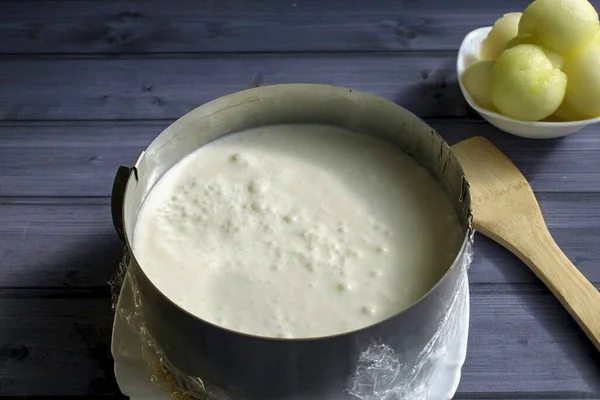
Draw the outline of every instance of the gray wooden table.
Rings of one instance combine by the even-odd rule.
[[[223,94],[258,85],[286,82],[319,82],[349,86],[389,98],[428,120],[451,144],[476,134],[485,136],[507,153],[530,180],[554,237],[581,271],[600,287],[600,126],[592,127],[570,137],[549,141],[520,140],[497,131],[468,110],[458,90],[454,65],[458,46],[464,34],[477,27],[490,24],[504,12],[522,10],[529,1],[369,0],[117,1],[0,0],[0,396],[118,395],[109,348],[112,317],[107,282],[120,257],[121,248],[112,227],[109,206],[112,177],[118,165],[129,164],[164,127],[194,107]],[[470,270],[472,313],[468,355],[457,399],[600,399],[600,356],[546,288],[513,256],[484,237],[476,236],[476,258]]]

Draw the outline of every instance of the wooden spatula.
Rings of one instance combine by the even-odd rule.
[[[473,223],[475,229],[508,249],[526,264],[549,288],[586,333],[598,350],[600,350],[600,293],[570,261],[553,239],[546,225],[537,201],[528,182],[518,169],[503,153],[483,137],[474,137],[456,144],[452,148],[462,165],[470,185],[472,201]]]

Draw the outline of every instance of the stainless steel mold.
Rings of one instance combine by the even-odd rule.
[[[113,189],[112,205],[115,228],[132,256],[134,273],[143,299],[143,311],[148,330],[163,349],[170,362],[183,372],[212,382],[240,397],[260,400],[281,399],[342,400],[350,397],[344,393],[348,379],[354,371],[360,353],[372,342],[388,343],[407,363],[411,363],[435,332],[455,291],[466,247],[471,235],[471,209],[469,187],[459,162],[443,139],[423,121],[400,106],[378,97],[350,89],[325,85],[301,84],[287,84],[256,88],[228,95],[197,108],[175,122],[161,133],[139,157],[132,167],[122,167],[118,170]],[[223,329],[191,315],[166,298],[145,275],[143,266],[138,265],[131,247],[133,230],[142,203],[152,188],[167,170],[192,151],[221,136],[251,128],[275,124],[300,124],[304,123],[334,125],[390,141],[412,156],[434,175],[452,203],[462,222],[464,240],[455,262],[435,286],[410,308],[382,322],[360,330],[329,337],[302,340],[261,338]]]

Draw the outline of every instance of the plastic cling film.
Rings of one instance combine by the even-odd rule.
[[[371,343],[359,356],[354,373],[349,377],[345,394],[340,394],[342,398],[362,400],[446,400],[437,393],[432,392],[430,382],[438,375],[447,373],[434,366],[451,351],[456,351],[452,345],[463,329],[465,311],[468,306],[468,287],[467,272],[473,257],[471,240],[469,242],[462,256],[461,272],[444,316],[436,332],[420,352],[415,362],[408,364],[386,343]],[[115,312],[115,331],[118,323],[126,328],[127,334],[134,339],[122,344],[118,343],[123,332],[113,335],[113,352],[117,351],[120,358],[136,361],[144,367],[148,380],[165,391],[165,398],[209,400],[255,400],[237,396],[233,397],[227,392],[201,377],[190,376],[183,373],[166,358],[161,348],[146,327],[142,311],[142,297],[131,269],[132,259],[126,250],[125,254],[110,284],[113,292],[113,308]]]
[[[120,348],[113,343],[113,351],[116,346],[118,352],[126,359],[130,359],[142,363],[147,372],[148,380],[153,384],[162,388],[166,394],[165,398],[172,398],[184,400],[234,400],[218,387],[204,382],[201,378],[187,375],[178,370],[164,355],[160,346],[147,329],[142,311],[142,298],[134,275],[131,271],[131,265],[133,261],[126,250],[116,272],[109,283],[112,293],[112,307],[115,313],[115,329],[117,325],[117,319],[126,326],[128,334],[135,336],[135,343],[138,348],[131,349],[131,341],[127,342],[127,348]]]
[[[435,370],[434,365],[449,352],[449,345],[455,341],[462,327],[461,324],[468,298],[462,294],[469,290],[466,273],[473,259],[472,246],[470,242],[463,257],[463,262],[461,266],[462,272],[447,310],[436,332],[419,354],[416,363],[409,365],[401,362],[401,358],[389,345],[373,343],[360,355],[355,374],[349,381],[349,393],[358,399],[363,400],[427,400],[431,399],[442,400],[434,397],[430,390],[429,382],[434,378]]]

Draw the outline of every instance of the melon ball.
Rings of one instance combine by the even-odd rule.
[[[519,23],[519,35],[531,35],[539,39],[543,45],[562,54],[566,54],[590,42],[600,30],[598,14],[592,5],[586,0],[536,0],[525,9]]]
[[[505,14],[495,22],[490,32],[481,44],[480,53],[480,58],[496,60],[505,49],[507,43],[513,38],[517,36],[519,23],[521,16],[521,12],[513,12]]]
[[[493,109],[491,93],[492,73],[494,64],[494,60],[487,59],[477,61],[471,64],[466,68],[461,77],[464,87],[471,96],[477,105],[489,110]]]
[[[575,111],[564,101],[563,102],[551,117],[560,121],[575,121],[584,120],[590,118],[590,117],[580,114]],[[567,87],[568,89],[569,82],[567,82]]]
[[[600,116],[600,41],[596,39],[593,43],[569,57],[565,59],[564,71],[568,77],[568,83],[565,98],[565,106],[571,109],[574,113],[585,116],[592,117]]]
[[[492,73],[492,102],[496,109],[501,113],[509,117],[525,121],[537,121],[545,118],[554,113],[563,101],[567,84],[567,78],[566,74],[554,67],[546,55],[537,45],[523,44],[504,51],[495,63]]]
[[[520,44],[532,44],[540,47],[551,62],[554,67],[562,70],[564,63],[564,57],[558,53],[541,44],[540,41],[531,35],[519,35],[509,41],[506,47],[508,49],[516,46]]]

